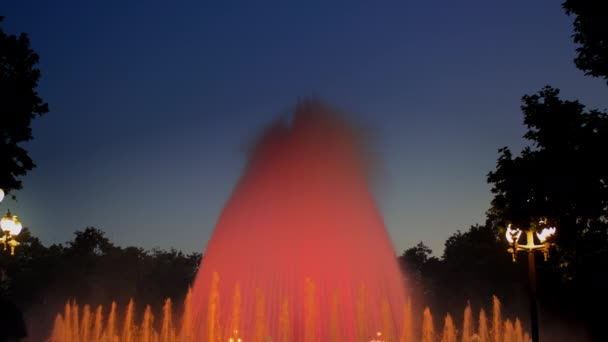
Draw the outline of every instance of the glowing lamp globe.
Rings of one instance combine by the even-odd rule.
[[[10,211],[8,211],[6,215],[0,220],[0,228],[4,231],[12,232],[14,229],[15,222],[13,221],[13,217],[10,213]]]
[[[0,201],[1,203],[5,195],[4,191],[0,188]]]
[[[17,216],[13,216],[13,221],[12,230],[8,230],[10,234],[15,236],[19,234],[20,233],[22,229],[22,225]]]

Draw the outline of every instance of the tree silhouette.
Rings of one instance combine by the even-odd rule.
[[[579,44],[575,61],[576,66],[590,76],[603,78],[608,81],[608,25],[605,24],[608,19],[608,7],[602,0],[566,0],[562,5],[567,15],[574,15],[574,33],[572,36],[575,43]]]
[[[22,32],[19,36],[6,34],[0,26],[0,117],[2,121],[0,128],[0,188],[6,191],[23,188],[20,178],[36,166],[26,151],[20,144],[32,139],[31,121],[36,117],[48,112],[48,105],[41,99],[36,91],[40,75],[40,71],[36,67],[40,58],[30,47],[28,35]],[[0,16],[0,24],[4,18]]]
[[[105,233],[99,229],[92,227],[88,227],[83,231],[76,231],[74,240],[68,243],[69,247],[67,251],[68,255],[80,258],[99,256],[105,255],[111,252],[114,247],[107,237],[105,237]]]
[[[424,296],[424,291],[429,288],[427,283],[429,279],[430,272],[429,269],[438,259],[432,256],[432,250],[422,242],[420,242],[415,246],[404,251],[402,255],[398,259],[402,270],[406,278],[406,284],[409,297],[419,298]]]

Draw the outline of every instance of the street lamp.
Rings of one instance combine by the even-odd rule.
[[[513,263],[516,261],[516,256],[518,251],[528,251],[528,271],[530,298],[532,341],[539,342],[538,319],[538,312],[536,294],[536,277],[534,251],[541,251],[546,262],[549,255],[549,249],[554,244],[546,240],[556,232],[556,227],[551,227],[545,228],[539,233],[532,227],[526,231],[526,244],[521,246],[518,242],[522,232],[519,228],[514,228],[509,224],[506,231],[506,238],[511,247],[507,251],[512,254]],[[539,220],[539,224],[546,225],[547,219]],[[540,244],[535,244],[534,239],[535,232]]]
[[[0,242],[4,247],[5,252],[9,246],[10,248],[10,254],[14,255],[15,248],[21,244],[16,240],[16,236],[20,233],[22,229],[22,225],[17,216],[11,214],[9,209],[4,217],[0,218]],[[0,187],[0,202],[4,199],[5,195],[4,191]]]
[[[10,213],[10,211],[7,211],[6,215],[0,219],[0,227],[2,231],[2,237],[0,237],[0,243],[4,245],[5,252],[9,246],[10,248],[10,255],[14,255],[15,248],[21,244],[16,240],[16,236],[20,233],[22,229],[22,225],[17,216]]]

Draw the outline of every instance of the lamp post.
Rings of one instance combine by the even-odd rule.
[[[530,305],[532,342],[539,342],[538,316],[538,312],[536,294],[536,280],[535,259],[534,252],[538,250],[542,252],[546,262],[549,255],[549,250],[552,244],[546,241],[548,237],[554,234],[557,228],[553,227],[545,228],[539,233],[533,228],[526,230],[526,244],[521,246],[518,242],[522,232],[519,228],[514,228],[509,224],[506,231],[506,238],[510,245],[508,252],[512,254],[513,262],[515,262],[518,251],[528,251],[528,269]],[[534,239],[535,232],[540,244],[535,244]],[[539,223],[545,225],[547,219],[539,221]]]
[[[7,210],[7,214],[0,219],[0,243],[4,246],[3,250],[5,251],[10,247],[10,255],[14,255],[15,248],[21,244],[16,240],[16,236],[20,233],[22,229],[22,225],[17,216],[11,214],[10,210]],[[4,197],[4,191],[0,188],[0,203]]]

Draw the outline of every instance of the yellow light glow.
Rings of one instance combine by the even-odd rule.
[[[0,227],[2,230],[12,232],[14,224],[13,217],[10,213],[10,210],[0,221]]]
[[[7,250],[7,247],[10,247],[10,255],[14,255],[15,248],[21,244],[14,238],[22,231],[22,225],[19,220],[17,216],[11,214],[8,210],[6,214],[0,221],[1,234],[0,235],[0,244],[4,245],[4,250]]]
[[[513,243],[519,240],[521,234],[521,230],[518,228],[513,229],[512,230],[511,225],[510,223],[507,227],[506,234],[506,238],[509,243]]]
[[[15,236],[19,234],[20,233],[22,229],[22,225],[17,216],[15,214],[13,217],[13,223],[11,231],[10,229],[9,232],[10,234]]]
[[[551,236],[556,232],[556,228],[555,227],[551,227],[549,228],[544,228],[540,233],[536,233],[536,234],[542,244],[547,238]]]
[[[238,336],[238,331],[236,328],[233,332],[233,337],[230,337],[228,340],[228,342],[243,342],[243,339]]]
[[[377,332],[376,335],[377,335],[377,339],[373,339],[369,341],[371,342],[384,342],[381,338],[382,335],[381,332]]]
[[[11,239],[8,243],[8,244],[10,248],[10,255],[13,256],[14,256],[15,251],[15,247],[16,247],[20,245],[20,243],[14,239]]]

